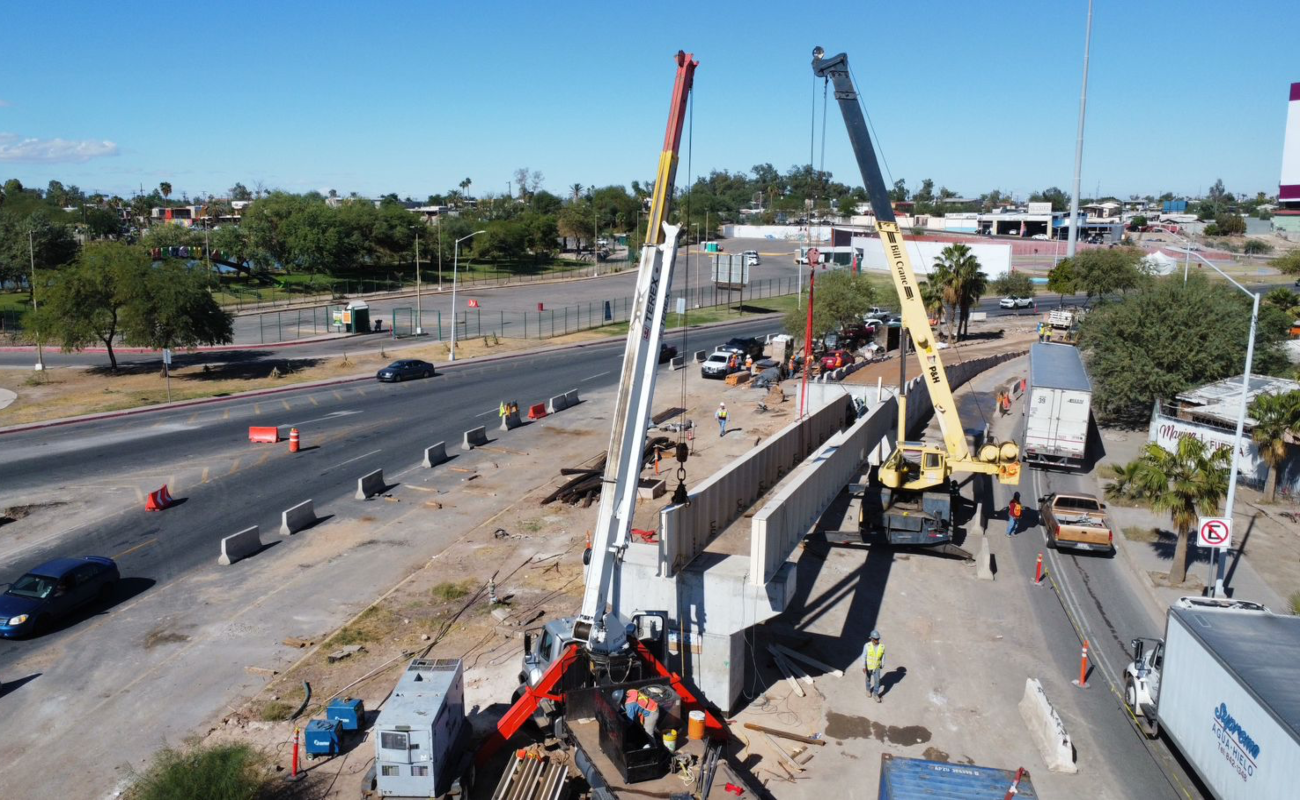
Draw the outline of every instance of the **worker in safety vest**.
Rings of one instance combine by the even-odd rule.
[[[624,707],[629,721],[635,722],[640,716],[644,728],[651,741],[655,740],[656,727],[660,712],[658,704],[654,699],[634,689],[628,689],[624,697]]]
[[[1014,535],[1017,531],[1024,509],[1023,505],[1020,500],[1020,492],[1015,492],[1008,506],[1008,522],[1005,534],[1009,537]]]
[[[869,640],[863,650],[864,666],[863,670],[866,675],[866,686],[869,696],[873,697],[878,703],[882,702],[882,687],[881,683],[885,654],[885,649],[878,630],[872,630]]]
[[[724,402],[720,402],[719,406],[715,414],[715,418],[718,422],[720,427],[720,437],[724,435],[725,437],[728,417],[728,412]]]

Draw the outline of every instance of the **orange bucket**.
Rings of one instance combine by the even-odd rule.
[[[688,719],[688,740],[702,740],[705,736],[705,722],[706,716],[704,711],[700,710],[694,710],[689,712]]]

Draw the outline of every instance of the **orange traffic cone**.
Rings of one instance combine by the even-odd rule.
[[[290,432],[289,447],[289,452],[294,453],[299,452],[300,446],[300,440],[298,428],[292,428]]]
[[[164,484],[160,489],[154,492],[150,493],[146,505],[146,511],[152,512],[164,510],[174,504],[174,500],[170,494],[167,485]]]

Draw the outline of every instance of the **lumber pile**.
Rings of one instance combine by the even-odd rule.
[[[572,476],[540,501],[542,505],[558,501],[573,505],[580,503],[586,508],[599,499],[602,485],[602,477],[605,469],[607,454],[603,453],[588,467],[565,467],[560,470],[561,476]],[[653,463],[657,449],[668,447],[672,440],[667,436],[648,437],[642,456],[642,466]]]

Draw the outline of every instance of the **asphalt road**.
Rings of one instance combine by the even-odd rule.
[[[319,508],[354,493],[359,476],[381,467],[390,482],[420,462],[423,448],[445,440],[450,453],[458,449],[465,430],[484,425],[493,439],[500,400],[516,400],[524,407],[571,389],[583,390],[612,386],[618,379],[624,343],[619,341],[481,364],[469,362],[442,369],[431,379],[393,384],[366,382],[288,392],[269,398],[241,400],[15,433],[4,436],[5,457],[0,464],[0,507],[81,492],[95,495],[99,510],[89,522],[0,544],[0,582],[13,581],[27,569],[53,557],[94,554],[117,558],[125,584],[158,587],[216,558],[219,539],[256,524],[265,533],[278,531],[280,511],[310,497]],[[684,349],[707,349],[733,336],[772,332],[776,322],[764,319],[718,328],[673,334],[668,342]],[[248,426],[298,427],[305,449],[293,455],[283,446],[249,444]],[[54,645],[74,627],[75,623],[34,641],[0,641],[0,673],[16,659]],[[163,514],[146,514],[141,496],[166,482],[183,503]]]

